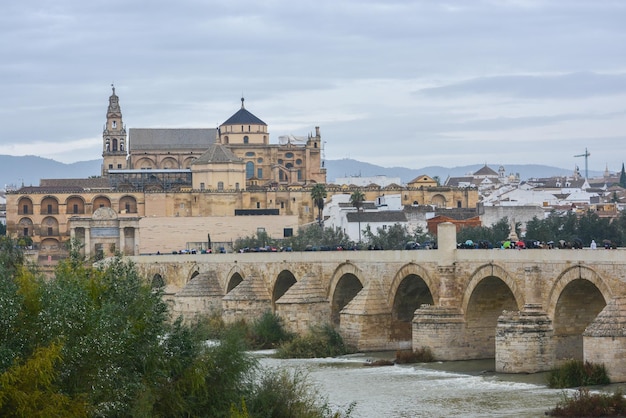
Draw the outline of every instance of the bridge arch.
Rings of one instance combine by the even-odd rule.
[[[391,283],[387,297],[387,302],[392,308],[391,338],[395,340],[411,340],[412,330],[412,321],[414,316],[414,312],[423,304],[429,304],[434,305],[434,301],[438,299],[438,288],[433,282],[427,271],[422,267],[414,263],[410,263],[402,267],[396,274]]]
[[[280,272],[276,278],[273,288],[272,293],[272,304],[274,311],[275,309],[274,305],[276,301],[282,297],[297,281],[293,273],[286,269]]]
[[[230,269],[227,275],[225,288],[224,289],[224,294],[227,294],[243,281],[244,276],[242,271],[239,266],[235,266]]]
[[[340,312],[362,289],[364,285],[362,279],[364,273],[353,264],[349,263],[343,263],[334,271],[331,280],[328,299],[331,301],[331,320],[334,325],[338,326],[340,322]]]
[[[548,314],[553,322],[556,356],[557,362],[566,359],[572,359],[583,360],[583,333],[588,326],[604,308],[612,296],[610,288],[604,281],[593,269],[579,264],[565,270],[557,279],[550,293],[548,308]]]
[[[522,292],[516,284],[514,279],[500,266],[491,263],[480,267],[472,274],[463,298],[462,307],[465,317],[467,341],[469,345],[468,353],[470,358],[493,358],[495,354],[495,338],[497,322],[503,311],[520,311],[524,304],[524,297]]]

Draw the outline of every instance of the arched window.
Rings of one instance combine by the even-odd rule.
[[[254,172],[255,166],[253,162],[250,161],[246,163],[246,178],[248,179],[253,177],[254,176]]]
[[[248,136],[244,136],[243,138],[243,142],[244,144],[248,144],[249,142],[249,138]]]

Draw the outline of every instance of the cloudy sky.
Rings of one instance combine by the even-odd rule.
[[[246,108],[268,124],[272,143],[282,134],[307,135],[320,125],[326,159],[352,158],[384,166],[422,167],[436,165],[451,167],[470,164],[545,164],[565,168],[584,167],[584,158],[575,156],[590,150],[589,169],[619,171],[626,157],[626,1],[620,0],[216,0],[5,0],[0,8],[0,81],[3,93],[0,97],[0,155],[37,155],[68,163],[101,158],[102,133],[112,82],[116,88],[127,128],[185,127],[216,127],[238,110],[243,93]]]

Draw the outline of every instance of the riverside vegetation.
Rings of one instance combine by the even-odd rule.
[[[245,338],[235,329],[222,329],[214,342],[207,343],[214,335],[206,323],[185,324],[181,319],[172,320],[161,291],[150,287],[138,274],[133,265],[118,256],[97,267],[86,264],[76,252],[58,265],[53,279],[43,279],[32,266],[28,266],[17,244],[6,237],[0,237],[0,417],[274,417],[341,417],[350,415],[350,409],[335,412],[308,382],[304,373],[262,369],[257,362],[246,350]],[[268,345],[261,332],[256,338],[257,344]],[[257,326],[273,334],[273,328],[260,322]]]

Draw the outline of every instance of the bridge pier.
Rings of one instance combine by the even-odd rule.
[[[588,326],[583,335],[584,361],[599,364],[604,364],[608,373],[611,382],[626,382],[626,298],[622,297],[611,299],[609,302],[592,323]]]
[[[497,372],[510,373],[532,373],[554,369],[555,359],[555,353],[554,330],[552,326],[552,322],[539,304],[527,304],[522,311],[504,311],[498,319],[495,341],[496,345],[495,354],[495,366]]]
[[[222,317],[225,323],[232,323],[241,320],[250,321],[261,317],[265,311],[272,311],[271,297],[261,277],[256,275],[251,275],[244,280],[229,293],[222,298]]]
[[[468,355],[468,349],[469,345],[466,340],[466,329],[464,316],[460,309],[452,307],[440,307],[429,305],[423,305],[415,311],[412,330],[412,347],[414,351],[423,347],[428,347],[436,360],[465,360],[473,358]]]
[[[290,332],[302,335],[307,333],[311,326],[328,323],[330,322],[331,314],[331,309],[330,302],[326,299],[325,291],[321,282],[317,276],[308,274],[288,289],[283,296],[275,302],[276,314],[281,318],[286,329]]]

